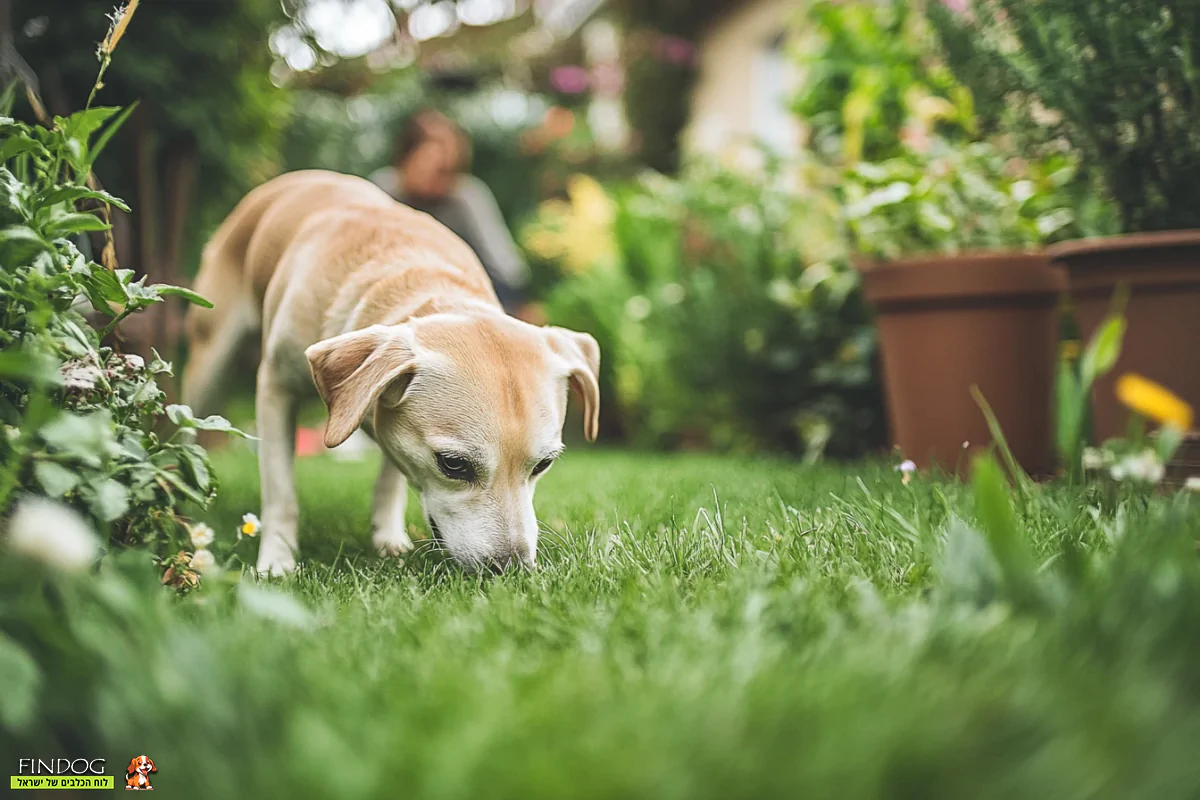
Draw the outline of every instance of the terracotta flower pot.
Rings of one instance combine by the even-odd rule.
[[[1095,385],[1093,393],[1093,434],[1098,441],[1124,435],[1130,414],[1115,398],[1114,381],[1122,374],[1133,371],[1162,384],[1196,408],[1200,408],[1200,229],[1077,240],[1056,245],[1048,249],[1048,256],[1066,268],[1082,336],[1087,341],[1108,313],[1116,287],[1123,282],[1129,287],[1130,297],[1126,312],[1128,326],[1120,359],[1111,373]]]
[[[964,469],[970,463],[962,443],[974,450],[989,446],[991,436],[984,417],[970,390],[977,385],[994,411],[1016,460],[1032,475],[1049,475],[1054,469],[1052,409],[1059,295],[1065,288],[1064,275],[1039,254],[995,253],[914,259],[877,265],[864,271],[865,298],[875,307],[881,343],[885,389],[893,442],[922,468],[936,463],[949,470]]]

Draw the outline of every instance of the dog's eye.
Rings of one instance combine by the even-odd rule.
[[[474,467],[466,458],[452,454],[440,453],[436,455],[437,466],[448,479],[467,482],[473,481],[476,477]]]
[[[554,458],[546,458],[539,462],[532,470],[532,475],[535,476],[542,474],[552,466],[555,460]]]

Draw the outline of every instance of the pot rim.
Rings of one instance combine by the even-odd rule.
[[[1020,251],[989,251],[984,253],[915,258],[883,263],[862,272],[865,297],[879,311],[931,304],[966,305],[982,302],[1029,306],[1053,304],[1067,288],[1066,273],[1041,253]]]
[[[1024,262],[1047,262],[1047,256],[1043,250],[991,250],[981,249],[949,253],[918,253],[894,259],[888,259],[858,255],[852,256],[851,261],[854,267],[864,274],[878,269],[903,268],[915,268],[956,264],[967,260],[975,265],[982,264]]]
[[[1046,250],[1047,255],[1054,261],[1065,260],[1097,254],[1116,253],[1138,250],[1148,250],[1183,247],[1200,247],[1200,229],[1181,229],[1143,233],[1133,233],[1099,237],[1092,237],[1062,242],[1049,246]]]

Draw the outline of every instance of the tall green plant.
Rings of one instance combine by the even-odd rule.
[[[977,93],[1005,96],[1028,125],[1045,128],[1048,136],[1062,136],[1079,154],[1086,173],[1113,197],[1125,231],[1141,231],[1200,227],[1200,205],[1196,201],[1196,182],[1200,167],[1200,6],[1190,0],[1039,0],[971,0],[968,13],[958,13],[939,3],[929,3],[930,15],[948,46],[943,49],[955,74]]]
[[[0,116],[0,423],[0,515],[6,514],[22,493],[37,493],[64,501],[85,515],[96,529],[108,531],[117,544],[150,544],[161,555],[187,539],[179,514],[187,501],[205,506],[217,489],[204,450],[193,441],[195,429],[233,431],[223,418],[195,419],[185,406],[167,406],[156,382],[171,366],[156,357],[150,364],[102,343],[119,321],[171,296],[206,305],[207,301],[187,289],[135,280],[131,269],[108,270],[87,256],[87,234],[109,228],[96,211],[109,206],[129,210],[121,200],[87,185],[91,168],[122,119],[117,108],[101,107],[54,119],[49,129]],[[102,319],[98,329],[84,316],[88,308]]]
[[[973,130],[974,114],[971,94],[956,82],[945,66],[929,58],[929,35],[922,15],[913,11],[909,0],[849,0],[815,0],[804,14],[805,31],[795,51],[805,77],[793,108],[810,125],[813,148],[831,161],[883,160],[898,154],[910,122],[947,135],[963,135]]]

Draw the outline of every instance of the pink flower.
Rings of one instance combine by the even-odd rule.
[[[967,11],[969,6],[969,0],[942,0],[942,3],[948,8],[957,13],[963,13]]]
[[[675,36],[663,36],[658,41],[658,54],[660,58],[670,63],[681,66],[687,66],[692,64],[695,54],[695,47],[691,42],[683,38]]]
[[[591,81],[590,75],[585,68],[577,66],[560,66],[553,69],[550,76],[550,82],[555,91],[565,94],[579,94],[584,92],[589,88]]]

